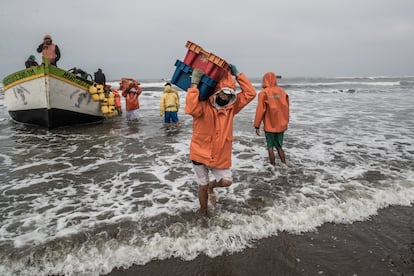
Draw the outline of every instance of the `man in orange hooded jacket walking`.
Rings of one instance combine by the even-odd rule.
[[[243,73],[239,73],[237,69],[234,65],[230,65],[231,69],[217,84],[214,94],[210,96],[208,100],[203,101],[199,101],[199,91],[197,87],[204,72],[198,69],[194,69],[192,74],[191,85],[187,92],[186,99],[185,113],[193,116],[193,130],[190,147],[190,159],[192,160],[197,182],[199,186],[198,194],[200,206],[200,210],[203,215],[208,215],[208,200],[214,205],[216,202],[216,196],[214,192],[214,188],[219,187],[229,187],[232,183],[231,160],[233,136],[233,122],[234,116],[240,112],[256,95],[256,91],[249,80]],[[236,85],[233,77],[234,75],[242,91],[236,95],[235,91]],[[213,174],[215,180],[210,181],[209,172]]]
[[[263,90],[258,95],[258,102],[254,122],[254,126],[256,130],[256,134],[260,137],[260,125],[263,120],[266,140],[270,164],[275,165],[275,156],[273,148],[276,147],[279,156],[281,160],[282,164],[286,165],[285,155],[282,148],[284,133],[287,130],[289,121],[289,98],[287,94],[277,83],[277,78],[274,72],[266,72],[263,77],[262,84]]]

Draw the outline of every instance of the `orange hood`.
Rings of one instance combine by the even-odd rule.
[[[215,92],[213,93],[216,93],[221,89],[226,87],[229,88],[233,89],[235,92],[236,88],[236,85],[232,75],[230,71],[227,71],[226,75],[218,82],[215,88]]]
[[[213,106],[218,110],[223,109],[227,106],[234,104],[237,98],[236,91],[236,85],[234,80],[233,77],[229,71],[228,71],[224,77],[218,82],[215,88],[214,94],[210,97],[210,101]],[[228,103],[224,106],[220,106],[216,103],[216,99],[217,95],[220,91],[220,90],[224,88],[229,88],[233,90],[234,92],[231,96],[231,97]]]
[[[275,73],[273,72],[268,72],[264,74],[262,82],[262,87],[264,88],[277,86],[277,78]]]

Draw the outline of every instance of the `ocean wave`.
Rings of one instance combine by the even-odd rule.
[[[188,159],[189,143],[192,133],[192,118],[180,110],[179,115],[182,125],[181,129],[165,131],[162,127],[162,119],[159,115],[159,89],[149,88],[140,97],[142,120],[136,123],[127,123],[124,117],[118,117],[98,125],[81,128],[64,128],[51,131],[22,126],[9,121],[2,121],[0,132],[0,173],[2,177],[0,188],[0,275],[37,275],[54,274],[77,275],[97,275],[109,272],[115,267],[124,267],[172,257],[190,260],[202,254],[212,257],[243,250],[254,245],[255,240],[276,235],[283,231],[296,234],[315,230],[325,223],[349,223],[368,219],[381,209],[391,205],[412,205],[414,201],[414,149],[413,142],[414,124],[408,115],[413,113],[414,99],[406,95],[410,88],[401,89],[394,85],[382,85],[371,87],[331,87],[327,84],[323,89],[290,89],[291,118],[289,128],[285,134],[284,148],[290,169],[283,170],[269,166],[264,136],[255,135],[253,126],[257,97],[235,117],[233,151],[233,185],[225,189],[217,189],[218,202],[209,219],[198,216],[197,185],[194,180],[192,164]],[[346,92],[339,94],[338,89],[355,89],[358,97]],[[150,81],[147,87],[163,87],[164,82]],[[181,106],[185,106],[185,91],[179,91]],[[0,109],[2,118],[9,118],[6,109]]]

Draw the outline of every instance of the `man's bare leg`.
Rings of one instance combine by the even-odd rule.
[[[218,182],[214,180],[208,183],[208,198],[213,206],[216,204],[216,199],[217,201],[216,195],[214,191],[214,188],[219,187],[227,187],[231,185],[232,183],[232,181],[227,179],[222,179]]]
[[[200,212],[204,215],[208,215],[208,185],[199,185],[198,195],[199,199],[200,207]]]
[[[282,163],[285,164],[286,164],[285,156],[284,152],[282,148],[276,147],[278,154]]]
[[[269,160],[271,164],[271,165],[275,166],[275,156],[273,148],[271,147],[272,148],[268,148],[268,152]]]

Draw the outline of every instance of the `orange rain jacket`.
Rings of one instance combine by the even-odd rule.
[[[114,94],[115,102],[115,107],[121,107],[121,102],[119,93],[118,89],[113,89],[112,92]]]
[[[122,94],[126,99],[126,109],[127,111],[139,109],[139,101],[138,96],[142,93],[142,89],[139,85],[141,84],[137,81],[129,78],[122,78],[121,82],[122,90]]]
[[[42,43],[38,46],[37,51],[38,53],[42,53],[42,60],[43,64],[47,58],[49,60],[51,64],[56,65],[56,62],[59,61],[59,60],[61,56],[59,47],[55,44],[51,43],[50,45],[45,44],[45,41],[48,37],[48,39],[52,39],[51,35],[46,34],[43,38],[43,43]]]
[[[215,98],[220,89],[226,87],[231,88],[235,91],[236,86],[232,76],[229,71],[228,74],[217,84],[215,93],[209,97],[207,101],[198,101],[199,91],[196,87],[187,89],[185,113],[193,116],[193,130],[190,148],[190,159],[210,167],[226,169],[231,167],[231,159],[233,135],[233,117],[237,114],[256,96],[256,91],[247,77],[241,72],[236,79],[239,84],[242,91],[233,97],[226,106],[220,107],[215,104]]]
[[[42,51],[42,55],[43,61],[45,58],[49,59],[50,63],[55,64],[56,62],[57,55],[56,54],[56,46],[55,44],[51,44],[49,45],[45,45]]]
[[[287,129],[289,121],[289,98],[285,91],[277,85],[277,78],[274,72],[267,72],[263,77],[262,85],[263,89],[258,95],[258,102],[254,122],[254,126],[257,130],[259,128],[262,121],[264,125],[264,132],[270,132],[277,133],[285,131]]]

